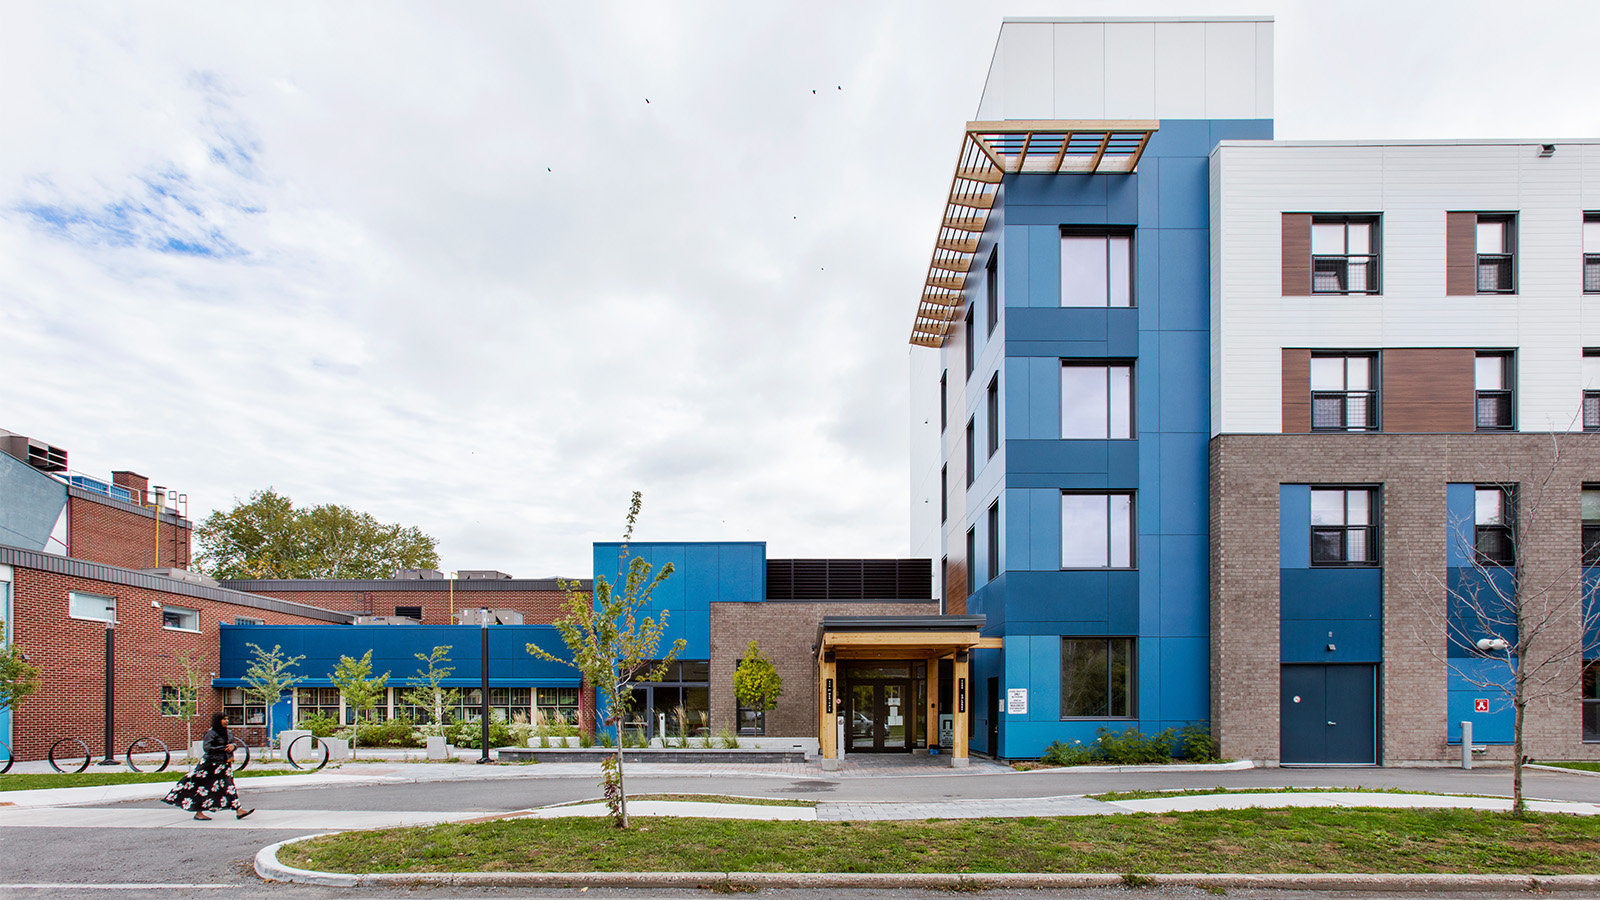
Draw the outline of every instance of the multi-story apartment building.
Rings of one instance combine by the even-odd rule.
[[[984,634],[1004,639],[1002,650],[974,652],[974,749],[1007,758],[1036,757],[1054,740],[1091,742],[1101,726],[1156,731],[1209,718],[1208,527],[1210,179],[1208,157],[1220,141],[1272,138],[1272,23],[1266,19],[1005,21],[975,121],[969,124],[914,330],[913,371],[913,553],[941,559],[946,611],[985,615]]]

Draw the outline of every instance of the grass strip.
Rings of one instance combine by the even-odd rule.
[[[1594,772],[1600,772],[1600,762],[1584,761],[1550,761],[1538,760],[1538,765]]]
[[[818,801],[786,798],[768,798],[702,794],[680,794],[665,793],[657,794],[628,795],[629,802],[640,800],[732,804],[754,806],[796,807],[807,808],[816,806]],[[590,800],[580,802],[603,802]]]
[[[1523,816],[1468,810],[1258,809],[1092,817],[803,823],[705,819],[639,818],[631,831],[619,831],[603,819],[523,819],[337,834],[296,843],[279,851],[282,862],[307,869],[346,873],[538,871],[542,872],[641,871],[915,873],[1089,872],[1238,873],[1600,873],[1600,818],[1541,814]]]
[[[0,792],[11,791],[146,783],[175,782],[188,772],[187,767],[156,773],[113,772],[53,773],[23,773],[0,775]],[[252,769],[235,773],[235,778],[244,778],[282,775],[311,774],[305,770],[291,770]]]

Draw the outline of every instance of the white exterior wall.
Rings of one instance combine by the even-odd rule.
[[[909,556],[913,558],[931,558],[934,562],[934,591],[938,593],[940,584],[939,561],[943,553],[939,522],[941,449],[938,385],[943,355],[941,351],[913,346],[909,351],[910,397],[910,541]]]
[[[1212,155],[1212,434],[1281,432],[1281,347],[1361,350],[1397,347],[1461,347],[1516,350],[1516,412],[1519,431],[1581,429],[1579,372],[1583,347],[1600,347],[1600,297],[1581,293],[1582,212],[1600,210],[1600,142],[1559,142],[1553,157],[1539,158],[1539,142],[1223,142]],[[1381,213],[1380,296],[1281,296],[1281,214],[1285,212]],[[1516,215],[1516,295],[1445,296],[1445,215],[1447,211],[1512,212]]]
[[[980,121],[1074,119],[1248,119],[1272,117],[1273,22],[1271,18],[1142,19],[1006,19],[1003,24],[976,118]]]

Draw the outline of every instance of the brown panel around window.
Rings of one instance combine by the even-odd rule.
[[[1282,213],[1282,296],[1309,296],[1311,292],[1311,237],[1312,215],[1303,213]]]
[[[1281,369],[1282,375],[1282,417],[1281,428],[1283,433],[1309,433],[1311,429],[1311,412],[1309,379],[1311,351],[1306,349],[1283,348]]]
[[[1387,432],[1438,433],[1474,432],[1476,428],[1474,370],[1475,350],[1458,348],[1418,349],[1386,349],[1382,356],[1382,384],[1381,395],[1383,429]]]
[[[1476,232],[1477,214],[1472,212],[1446,212],[1446,296],[1473,295],[1477,293],[1476,256]]]
[[[952,560],[947,563],[947,588],[948,594],[945,601],[947,615],[966,615],[967,587],[967,567],[965,561],[959,560]]]

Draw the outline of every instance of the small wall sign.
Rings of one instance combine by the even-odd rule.
[[[1490,712],[1490,702],[1488,698],[1474,698],[1474,713],[1486,713]]]
[[[1007,699],[1006,712],[1011,715],[1026,715],[1028,704],[1028,688],[1008,688],[1007,693]]]

